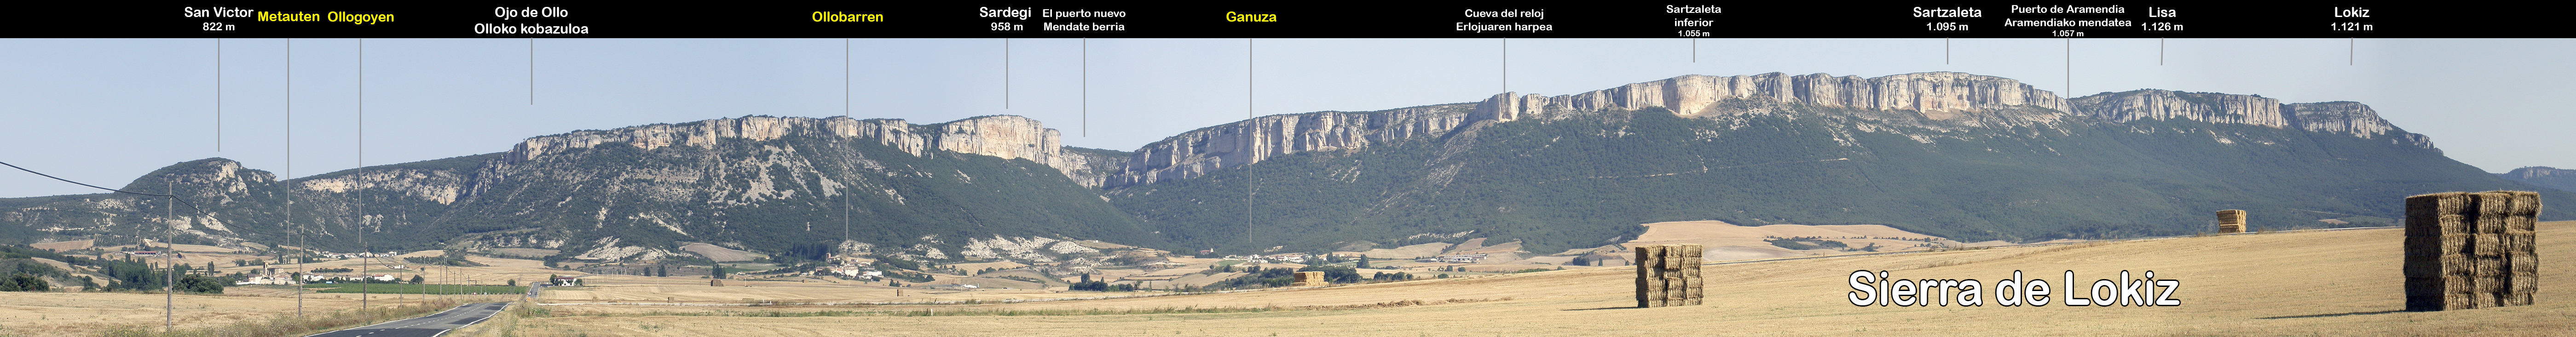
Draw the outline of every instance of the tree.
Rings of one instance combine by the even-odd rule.
[[[1355,283],[1361,280],[1361,276],[1352,268],[1348,267],[1325,265],[1317,265],[1297,269],[1298,272],[1320,271],[1325,273],[1326,280],[1335,283]]]
[[[1365,255],[1361,255],[1356,263],[1356,268],[1363,269],[1367,269],[1372,267],[1369,263],[1369,257]]]
[[[424,284],[425,278],[421,275],[416,275],[410,279],[408,283],[415,284]]]
[[[196,275],[189,275],[180,279],[177,285],[180,291],[195,293],[208,293],[219,294],[223,293],[225,289],[225,285],[223,281],[215,278]]]
[[[518,282],[514,279],[510,279],[507,283],[507,286],[514,287],[518,286]]]
[[[33,275],[23,274],[10,275],[6,280],[0,280],[0,291],[22,292],[43,291],[48,291],[51,287],[51,283],[42,278]]]

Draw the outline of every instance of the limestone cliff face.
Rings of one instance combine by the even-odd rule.
[[[383,191],[401,193],[403,197],[442,204],[452,204],[461,198],[474,172],[462,169],[429,169],[384,168],[371,170],[358,170],[347,174],[311,177],[294,182],[297,190],[312,193],[332,194],[355,193],[362,190],[371,191]]]
[[[1473,118],[1508,121],[1541,116],[1551,113],[1576,113],[1609,109],[1624,110],[1663,107],[1685,117],[1725,111],[1718,105],[1730,99],[1870,110],[1899,110],[1919,112],[1932,119],[1944,119],[1964,113],[2011,107],[2033,107],[2062,110],[2067,102],[2052,93],[2006,78],[1951,72],[1929,72],[1869,78],[1816,74],[1792,76],[1780,73],[1726,77],[1691,75],[1578,94],[1548,97],[1507,93],[1480,103]]]
[[[2568,191],[2576,191],[2576,170],[2563,169],[2541,166],[2516,168],[2510,172],[2497,175],[2503,178],[2537,186]]]
[[[2164,90],[2147,89],[2124,92],[2100,94],[2072,99],[2073,113],[2118,122],[2177,119],[2230,124],[2245,124],[2281,128],[2289,126],[2288,117],[2282,113],[2280,101],[2259,96],[2210,93],[2179,92]]]
[[[2558,169],[2553,167],[2539,166],[2517,168],[2501,175],[2516,180],[2549,179],[2576,179],[2576,170],[2566,169]]]
[[[1472,121],[1468,107],[1462,104],[1406,108],[1375,112],[1347,112],[1331,111],[1299,114],[1264,116],[1245,121],[1190,131],[1145,146],[1137,150],[1114,172],[1110,174],[1104,187],[1114,188],[1193,178],[1218,169],[1247,164],[1282,155],[1311,151],[1329,151],[1363,148],[1379,143],[1448,133]]]
[[[1603,112],[1663,108],[1682,116],[1710,118],[1775,112],[1780,105],[1834,108],[1838,116],[1869,122],[1855,125],[1862,133],[1888,130],[1887,126],[1922,128],[1939,132],[2025,126],[2059,129],[2073,117],[2088,117],[2091,121],[2116,123],[2143,120],[2182,120],[2288,128],[2366,138],[2386,138],[2389,142],[2431,149],[2433,143],[2423,135],[2407,133],[2377,116],[2368,106],[2352,102],[2294,103],[2257,96],[2147,89],[2067,99],[2013,79],[1953,72],[1929,72],[1866,78],[1855,76],[1765,74],[1738,76],[1689,75],[1558,97],[1504,92],[1475,103],[1429,106],[1364,113],[1334,111],[1270,116],[1196,130],[1147,145],[1135,152],[1120,169],[1107,175],[1103,188],[1118,188],[1197,177],[1215,170],[1300,152],[1354,149],[1407,138],[1444,135],[1477,123],[1561,119]]]
[[[2398,141],[2424,148],[2433,148],[2429,139],[2419,134],[2407,133],[2381,118],[2368,106],[2357,102],[2338,101],[2334,102],[2284,104],[2282,110],[2293,126],[2306,131],[2343,134],[2364,138],[2378,137],[2384,135],[2394,135]]]
[[[2189,120],[2226,124],[2241,124],[2370,138],[2387,137],[2390,142],[2429,149],[2433,148],[2431,141],[2423,135],[2408,133],[2381,118],[2368,105],[2346,101],[2284,104],[2275,99],[2252,95],[2186,92],[2151,89],[2099,94],[2070,100],[2073,109],[2071,113],[2111,122],[2125,122],[2141,120]]]
[[[1008,204],[961,192],[1030,188],[1046,191],[1070,190],[1088,199],[1110,171],[1125,164],[1126,152],[1062,147],[1058,132],[1023,116],[984,116],[922,126],[895,119],[791,118],[753,116],[567,133],[529,138],[505,152],[361,168],[286,180],[228,159],[212,158],[175,164],[132,181],[124,189],[147,193],[175,193],[188,204],[166,204],[155,198],[122,195],[34,200],[21,207],[0,207],[0,221],[70,237],[106,233],[128,233],[171,225],[206,243],[224,245],[282,238],[300,232],[317,247],[357,247],[370,232],[379,243],[423,244],[425,238],[481,246],[557,248],[596,239],[577,229],[612,231],[611,225],[690,236],[749,226],[770,231],[788,216],[758,215],[738,223],[721,215],[796,207],[841,209],[876,201],[949,210],[968,199],[979,205]],[[929,221],[912,210],[859,208],[832,215],[834,220],[867,219],[875,213],[900,213],[883,218]],[[1044,165],[1002,169],[953,160],[966,154],[1028,160]],[[628,144],[653,156],[639,162],[632,152],[574,151],[612,143]],[[1090,206],[1045,204],[1010,211],[1043,213]],[[1084,186],[1047,187],[1059,172]],[[800,137],[798,142],[739,143],[787,138]],[[862,152],[847,145],[882,144]],[[668,151],[697,146],[709,151]],[[994,187],[963,187],[982,181]]]
[[[1727,77],[1692,75],[1572,95],[1548,96],[1503,93],[1477,103],[1428,106],[1366,113],[1329,112],[1269,116],[1192,131],[1147,145],[1136,151],[1122,170],[1109,177],[1105,187],[1116,188],[1198,177],[1212,171],[1299,152],[1354,149],[1409,138],[1445,135],[1474,123],[1563,118],[1603,111],[1666,108],[1686,117],[1755,113],[1763,111],[1729,108],[1724,103],[1747,101],[1868,110],[1905,111],[1906,115],[1891,118],[1972,125],[2055,123],[2056,115],[1985,114],[1990,111],[2033,108],[2060,110],[2067,104],[2052,93],[2006,78],[1949,72],[1934,72],[1867,78],[1853,76],[1765,74]],[[1874,120],[1891,116],[1859,116]]]
[[[647,150],[673,146],[710,146],[727,137],[759,141],[795,135],[829,136],[868,139],[920,156],[936,151],[994,156],[1009,159],[1026,159],[1058,169],[1084,186],[1097,187],[1101,185],[1101,175],[1081,168],[1098,159],[1063,154],[1059,130],[1045,128],[1040,121],[1019,116],[995,115],[927,125],[914,125],[900,119],[811,118],[754,116],[672,124],[660,124],[605,130],[590,130],[530,138],[515,146],[506,156],[510,162],[525,162],[567,149],[592,147],[602,143],[623,142]]]

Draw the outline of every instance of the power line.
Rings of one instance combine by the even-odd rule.
[[[123,193],[152,196],[157,196],[176,197],[175,195],[167,194],[155,194],[120,190],[82,183],[45,174],[35,171],[3,162],[0,162],[0,165],[4,165],[24,171],[46,177],[83,186],[116,192]]]
[[[0,162],[0,166],[6,166],[53,179],[83,186],[121,193],[150,196],[157,196],[168,197],[184,206],[190,207],[193,213],[206,213],[203,209],[196,206],[191,202],[172,194],[157,194],[137,192],[106,188],[61,178],[28,169],[3,162]],[[261,232],[240,227],[231,227],[227,230],[263,235],[284,237],[291,235]]]

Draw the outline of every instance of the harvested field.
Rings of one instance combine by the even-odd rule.
[[[557,254],[561,251],[557,250],[522,248],[499,248],[489,250],[494,254],[521,257],[536,258],[540,258]]]
[[[1811,259],[1704,266],[1705,305],[1633,310],[1633,267],[1599,268],[1467,278],[1342,286],[1321,289],[1128,299],[959,306],[696,308],[555,306],[550,317],[521,318],[514,333],[519,336],[782,336],[865,334],[924,336],[1046,335],[1055,336],[1164,335],[1219,336],[1429,335],[1434,336],[1630,336],[1640,334],[1838,336],[1862,334],[1917,335],[2558,335],[2576,328],[2576,297],[2548,295],[2576,293],[2576,259],[2541,259],[2540,295],[2533,305],[2439,312],[2404,312],[2402,230],[2393,229],[2270,233]],[[1991,302],[1979,307],[1857,307],[1848,302],[1848,276],[1855,270],[1886,270],[1896,278],[1998,280],[2019,269],[2029,277],[2060,283],[2061,271],[2074,270],[2078,281],[2118,277],[2119,271],[2156,271],[2159,279],[2181,280],[2177,307],[2003,307]],[[2539,255],[2576,257],[2576,222],[2553,222],[2538,225]],[[1440,305],[1381,306],[1399,300]],[[1101,313],[1101,309],[1164,313]]]
[[[58,251],[86,249],[92,246],[95,240],[78,240],[74,241],[67,241],[29,244],[34,248]]]
[[[1390,248],[1369,250],[1360,253],[1369,257],[1385,259],[1389,258],[1400,259],[1437,256],[1452,245],[1444,243],[1427,243]]]
[[[79,293],[57,292],[44,293],[0,292],[0,336],[80,336],[95,335],[112,329],[149,326],[157,331],[163,321],[164,295],[155,293]],[[176,326],[182,329],[222,326],[243,320],[264,320],[279,315],[294,315],[296,308],[296,299],[258,296],[178,295],[171,300],[176,303],[175,318]],[[308,314],[317,315],[333,311],[357,309],[359,302],[355,297],[356,296],[310,295],[304,302]],[[381,296],[368,304],[383,307],[416,303],[418,298],[403,301]]]
[[[754,259],[751,253],[742,251],[704,243],[694,243],[678,248],[681,250],[695,253],[717,262],[725,262],[746,261]]]
[[[1907,250],[1928,240],[1948,245],[1961,244],[1932,236],[1909,232],[1881,225],[1770,225],[1755,227],[1738,226],[1719,221],[1681,221],[1643,224],[1649,229],[1635,240],[1624,243],[1626,248],[1643,245],[1692,243],[1704,245],[1709,250],[1704,258],[1713,261],[1741,260],[1824,254],[1838,254],[1846,252],[1827,249],[1793,250],[1779,247],[1765,241],[1764,237],[1820,237],[1842,242],[1852,247],[1862,247],[1874,243],[1884,248],[1880,251]]]

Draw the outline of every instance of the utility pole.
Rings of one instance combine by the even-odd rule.
[[[286,146],[284,175],[280,180],[292,178],[292,112],[291,103],[292,99],[291,72],[292,38],[285,39],[286,51],[285,55],[286,67],[285,95],[287,103],[284,109],[286,113],[285,132]],[[297,249],[302,252],[297,260],[297,275],[295,280],[297,299],[297,319],[304,319],[304,298],[305,288],[302,280],[307,274],[304,263],[310,258],[303,227],[296,226]],[[294,191],[291,185],[286,192],[287,199],[284,212],[287,224],[292,225],[292,208]]]
[[[175,177],[165,177],[165,192],[174,195],[165,200],[165,225],[173,227],[165,231],[165,239],[164,244],[169,247],[162,254],[169,268],[165,277],[165,333],[172,332],[174,325],[175,297],[175,246],[170,241],[175,239],[176,226],[167,222],[175,218],[175,194],[173,190],[175,186]]]
[[[367,245],[364,234],[367,230],[367,217],[364,211],[363,188],[353,188],[353,195],[356,197],[359,221],[358,238],[363,249],[361,253],[361,267],[359,271],[361,286],[361,312],[367,323],[374,323],[374,318],[369,301],[368,285],[373,282],[369,265],[372,259],[372,247]],[[358,97],[357,114],[359,126],[357,132],[357,157],[360,169],[364,167],[363,155],[364,131],[363,99],[364,91],[364,58],[363,39],[358,39]],[[354,175],[353,182],[364,177],[360,175]]]

